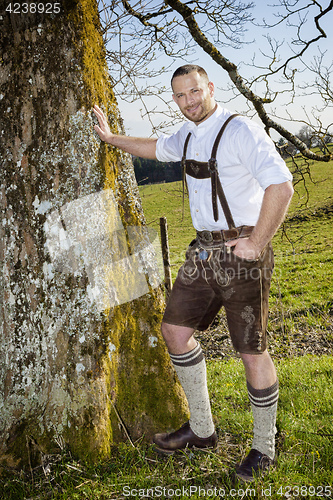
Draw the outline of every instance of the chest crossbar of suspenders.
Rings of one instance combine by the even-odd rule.
[[[217,150],[222,136],[227,125],[235,117],[240,115],[236,114],[232,114],[225,122],[221,128],[214,142],[212,150],[211,157],[208,162],[201,162],[193,160],[186,160],[186,154],[191,132],[187,136],[184,145],[182,161],[183,183],[183,204],[184,202],[184,197],[186,178],[186,174],[192,177],[199,179],[211,178],[212,198],[212,204],[214,219],[216,222],[219,218],[218,213],[217,196],[219,198],[229,229],[235,228],[235,224],[227,201],[222,187],[217,168],[217,159],[216,161]]]

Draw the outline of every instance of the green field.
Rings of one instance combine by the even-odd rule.
[[[285,222],[274,238],[275,266],[270,298],[270,312],[269,333],[279,341],[274,343],[274,350],[278,351],[284,348],[284,355],[288,346],[294,352],[294,344],[300,344],[300,335],[305,339],[310,335],[321,335],[321,342],[332,345],[333,283],[332,285],[333,265],[333,163],[312,162],[310,166],[311,176],[306,165],[298,172],[293,165],[289,165],[294,177],[295,193]],[[167,217],[172,276],[174,280],[188,244],[195,236],[195,230],[192,226],[187,199],[185,199],[185,212],[182,218],[182,185],[177,183],[141,186],[140,191],[147,224],[159,232],[159,217]]]
[[[233,466],[245,456],[251,445],[252,418],[241,360],[232,355],[222,313],[207,334],[201,340],[207,355],[208,381],[213,413],[219,438],[218,452],[185,452],[166,458],[158,457],[152,446],[142,442],[132,443],[128,442],[114,448],[108,461],[93,466],[78,462],[68,453],[44,457],[44,466],[26,473],[12,473],[0,479],[0,498],[4,500],[49,499],[92,500],[160,498],[195,499],[203,498],[270,499],[275,500],[333,498],[333,425],[332,410],[333,378],[332,293],[333,195],[332,190],[333,166],[333,162],[327,164],[315,163],[311,164],[311,178],[305,173],[306,184],[302,183],[302,174],[295,173],[296,190],[286,222],[274,239],[276,266],[271,294],[271,316],[269,326],[271,351],[275,359],[280,382],[280,395],[277,425],[277,441],[278,464],[268,475],[248,485],[234,481]],[[140,188],[147,223],[159,232],[159,217],[167,216],[173,278],[183,260],[186,247],[195,235],[186,205],[185,217],[182,221],[182,195],[180,183],[145,186]]]

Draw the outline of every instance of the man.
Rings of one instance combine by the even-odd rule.
[[[221,307],[225,307],[231,339],[244,364],[248,391],[254,418],[252,448],[245,460],[235,469],[238,477],[247,481],[253,480],[255,474],[269,468],[275,457],[275,429],[278,394],[278,382],[275,368],[266,348],[266,331],[269,287],[273,266],[273,257],[270,242],[285,216],[293,191],[291,174],[263,129],[245,117],[233,115],[216,103],[214,96],[214,84],[210,82],[204,69],[195,65],[185,65],[176,70],[172,78],[173,99],[188,120],[177,133],[170,136],[162,135],[159,139],[126,137],[112,134],[102,111],[96,105],[94,110],[99,122],[95,129],[102,140],[134,155],[164,161],[181,161],[185,170],[192,220],[198,235],[187,251],[185,263],[180,269],[168,302],[162,324],[162,333],[167,345],[171,359],[188,400],[191,419],[175,432],[155,435],[154,441],[160,451],[170,454],[185,447],[214,448],[217,442],[207,388],[205,360],[200,346],[193,336],[195,330],[206,330]]]

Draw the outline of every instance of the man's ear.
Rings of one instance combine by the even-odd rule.
[[[175,95],[173,94],[172,93],[172,97],[175,103],[176,101],[177,103]]]
[[[215,96],[214,95],[214,89],[215,91],[214,83],[212,82],[208,82],[208,89],[209,87],[211,97]]]

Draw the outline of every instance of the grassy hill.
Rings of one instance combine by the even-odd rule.
[[[323,343],[332,346],[333,283],[332,285],[333,266],[333,162],[312,162],[301,166],[289,164],[294,177],[295,193],[285,222],[274,238],[275,266],[270,298],[270,315],[269,330],[278,340],[274,348],[278,352],[283,346],[293,348],[295,342],[301,343],[314,333],[320,332]],[[182,189],[181,182],[142,186],[140,192],[147,223],[159,232],[159,218],[163,216],[167,217],[172,274],[174,279],[181,264],[188,244],[195,236],[195,231],[192,225],[187,199],[185,199],[185,213],[182,219]],[[223,323],[223,313],[220,322]]]

